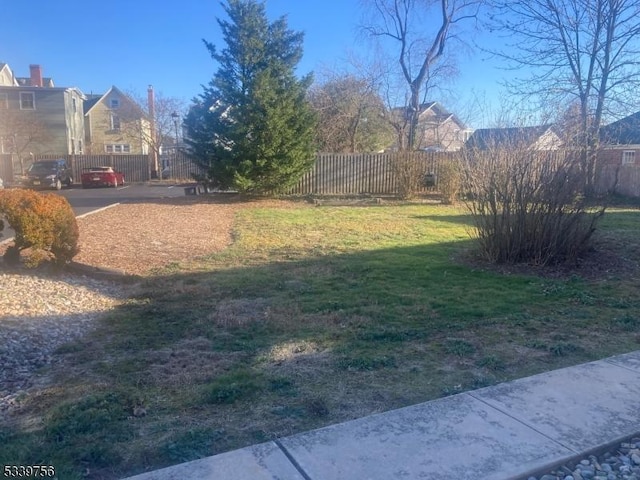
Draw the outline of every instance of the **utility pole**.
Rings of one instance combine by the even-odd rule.
[[[171,113],[171,116],[173,120],[175,128],[175,143],[174,145],[175,149],[174,162],[173,167],[175,167],[177,163],[178,159],[178,155],[179,137],[178,138],[179,123],[180,115],[175,111]],[[170,172],[172,171],[171,169]]]

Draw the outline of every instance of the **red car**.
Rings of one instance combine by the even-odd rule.
[[[83,188],[98,187],[117,187],[125,183],[124,174],[121,172],[114,171],[112,167],[108,166],[99,166],[95,167],[85,168],[81,174],[81,182]]]

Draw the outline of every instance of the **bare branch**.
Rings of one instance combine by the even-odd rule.
[[[484,4],[484,0],[429,0],[420,2],[416,0],[363,0],[363,4],[370,7],[372,13],[364,30],[374,38],[391,40],[399,70],[404,80],[406,116],[409,126],[406,148],[414,148],[416,131],[421,103],[429,96],[429,87],[434,84],[431,80],[452,72],[452,57],[447,54],[447,45],[458,38],[454,26],[477,17],[479,8]],[[447,64],[449,68],[440,68]]]

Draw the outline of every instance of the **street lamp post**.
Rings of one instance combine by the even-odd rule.
[[[175,141],[174,145],[175,149],[174,158],[174,167],[177,163],[178,159],[178,144],[179,146],[178,135],[179,123],[180,115],[176,112],[174,111],[171,115],[172,118],[174,123],[175,131]],[[172,169],[168,170],[171,172],[173,170]],[[170,172],[170,176],[173,176],[172,175]]]

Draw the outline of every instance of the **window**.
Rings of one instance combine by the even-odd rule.
[[[119,108],[120,104],[119,99],[117,98],[111,98],[110,101],[110,108],[114,109]]]
[[[73,112],[76,113],[77,111],[77,102],[75,97],[73,98],[72,99],[72,104]]]
[[[78,143],[78,151],[81,155],[83,152],[83,144],[82,140],[79,140]]]
[[[622,156],[622,164],[624,165],[631,164],[635,164],[635,154],[636,152],[632,150],[628,151],[623,151]]]
[[[111,129],[114,130],[119,131],[121,127],[120,117],[116,115],[111,115]]]
[[[31,110],[35,109],[35,94],[32,92],[20,92],[20,108],[23,110]]]
[[[0,109],[8,109],[8,98],[7,94],[0,94]]]
[[[105,147],[105,152],[108,153],[130,153],[130,145],[128,144],[106,144]]]

